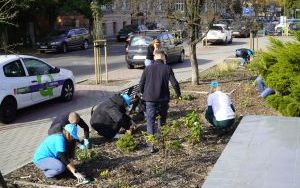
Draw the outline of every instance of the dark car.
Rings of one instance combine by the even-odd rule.
[[[184,54],[185,52],[181,41],[176,40],[173,36],[172,33],[165,31],[146,31],[138,33],[132,36],[126,50],[125,61],[126,59],[127,67],[130,69],[134,68],[134,66],[144,66],[144,62],[146,58],[147,53],[147,49],[149,45],[154,39],[158,39],[161,41],[161,45],[163,49],[167,56],[167,63],[178,62],[183,62],[184,60]]]
[[[76,29],[63,30],[55,31],[51,32],[48,36],[39,42],[37,42],[37,47],[40,52],[62,52],[64,53],[73,48],[76,48],[81,47],[82,49],[86,49],[88,48],[91,37],[87,29],[83,28],[74,28]]]
[[[145,25],[141,25],[133,24],[131,25],[127,25],[122,28],[118,33],[117,36],[117,40],[118,42],[125,41],[126,41],[126,38],[127,40],[129,34],[131,33],[138,32],[146,30],[148,30],[148,27]]]
[[[232,32],[232,36],[235,37],[242,37],[246,38],[250,36],[250,23],[246,22],[236,22],[232,24],[230,28],[231,28]]]

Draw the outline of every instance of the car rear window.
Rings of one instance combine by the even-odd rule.
[[[134,36],[136,37],[132,37],[130,44],[132,46],[148,46],[153,40],[153,38],[152,37],[144,36]]]
[[[221,30],[224,29],[220,26],[213,26],[209,29],[212,30]]]

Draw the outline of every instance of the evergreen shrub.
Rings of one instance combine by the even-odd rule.
[[[285,116],[300,116],[299,110],[300,98],[300,36],[300,32],[295,32],[294,39],[293,41],[283,42],[277,39],[271,37],[270,42],[271,44],[267,51],[258,53],[251,64],[249,64],[248,68],[258,74],[262,76],[267,86],[275,90],[277,94],[266,97],[268,104],[275,108]]]

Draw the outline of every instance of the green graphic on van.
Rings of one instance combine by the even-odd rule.
[[[46,80],[45,85],[45,87],[39,89],[39,93],[44,97],[50,96],[49,97],[53,96],[53,88],[49,83],[53,82],[54,80],[53,76],[50,74],[46,74],[48,75],[37,75],[37,80],[40,85],[42,82],[42,81]]]

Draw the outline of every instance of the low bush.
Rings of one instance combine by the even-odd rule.
[[[186,125],[190,132],[188,138],[189,141],[194,144],[198,143],[202,140],[201,139],[203,132],[203,128],[200,121],[198,116],[196,112],[194,111],[192,112],[187,114],[184,118],[184,124]]]
[[[300,49],[300,32],[295,32],[295,40],[291,42],[282,42],[274,38],[270,38],[271,45],[269,49],[265,52],[259,53],[254,59],[254,60],[248,67],[256,73],[261,75],[265,81],[267,86],[277,91],[277,95],[268,96],[267,101],[271,106],[280,111],[282,115],[289,116],[299,116],[300,92]]]
[[[127,132],[122,136],[120,137],[116,143],[117,148],[119,149],[125,153],[129,153],[135,150],[135,149],[137,145],[137,144],[132,134]]]

